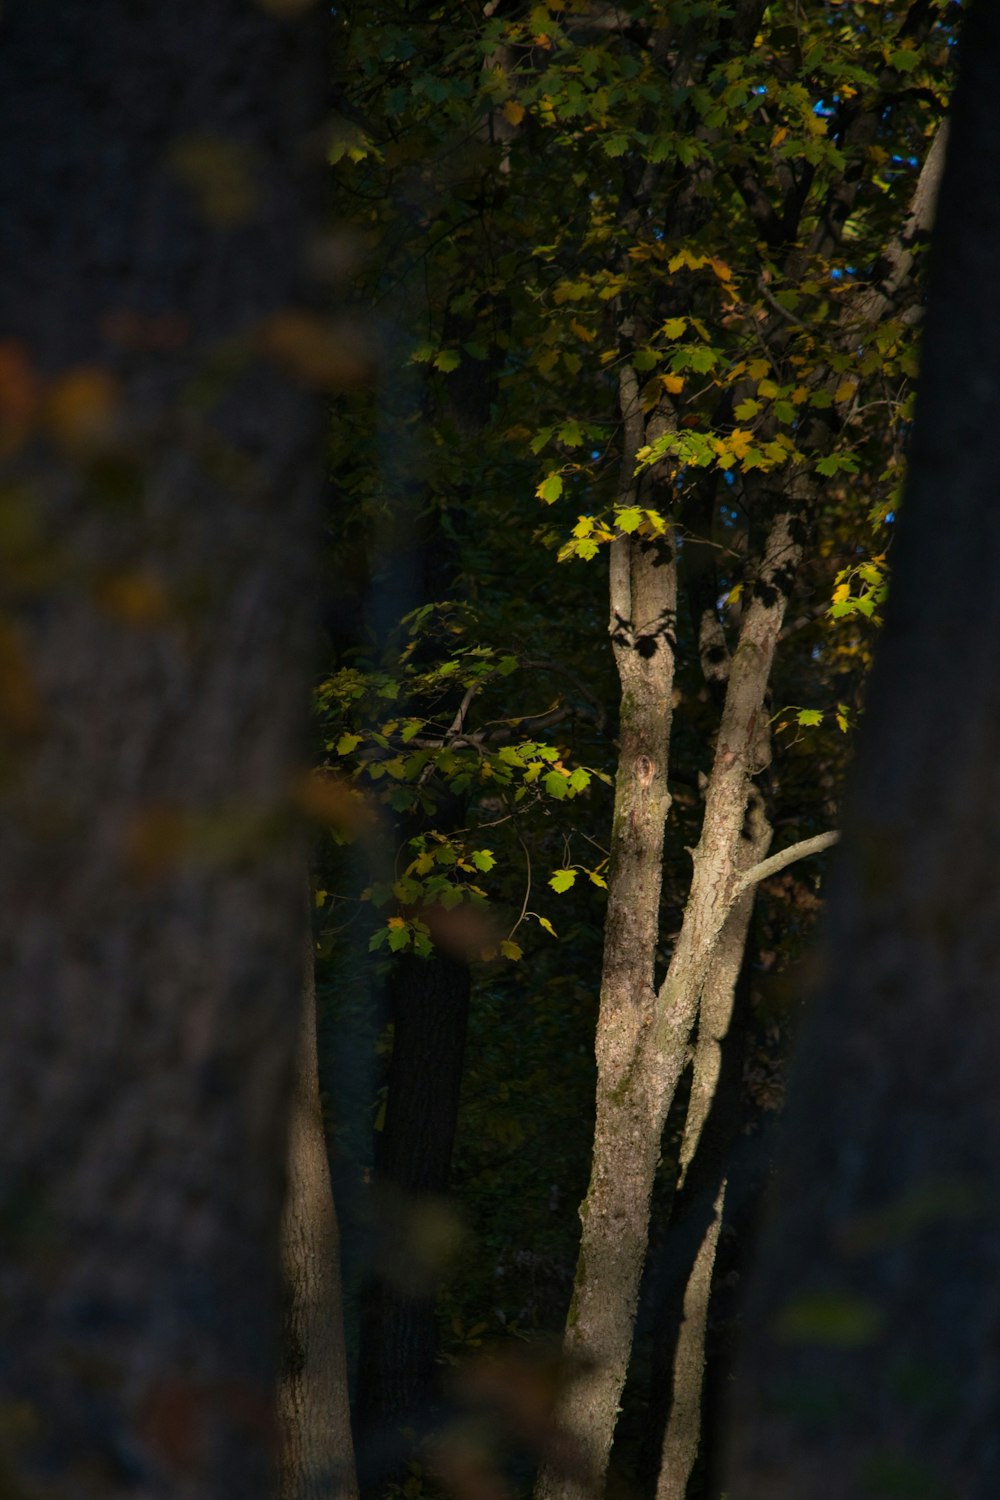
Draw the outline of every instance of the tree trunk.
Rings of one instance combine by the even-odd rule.
[[[564,1343],[570,1380],[559,1418],[578,1447],[575,1460],[561,1470],[545,1465],[538,1478],[537,1500],[596,1492],[603,1481],[628,1362],[648,1229],[648,1207],[659,1150],[655,1101],[644,1053],[655,1007],[654,970],[658,934],[664,831],[670,801],[667,782],[676,623],[676,557],[673,537],[653,542],[623,535],[611,546],[609,628],[621,685],[620,742],[612,831],[600,1004],[596,1044],[598,1071],[594,1148],[589,1189],[580,1210],[583,1231]],[[635,493],[635,455],[646,436],[634,372],[627,366],[620,385],[626,438],[622,477],[622,504]]]
[[[986,1500],[1000,1488],[997,1333],[1000,1316],[1000,1119],[995,1081],[1000,1029],[995,986],[1000,965],[1000,889],[995,868],[1000,829],[1000,592],[1000,539],[995,434],[1000,394],[1000,199],[991,187],[1000,177],[1000,10],[981,2],[965,18],[958,85],[933,249],[923,364],[909,477],[894,559],[894,583],[873,679],[840,865],[829,905],[825,976],[808,1017],[793,1080],[772,1219],[761,1252],[734,1425],[731,1495],[822,1500],[889,1494]]]
[[[357,1500],[357,1483],[354,1471],[341,1289],[339,1233],[332,1190],[320,1099],[316,1034],[314,954],[311,936],[306,949],[304,995],[288,1154],[288,1184],[282,1227],[284,1314],[281,1382],[279,1388],[280,1464],[278,1500]]]
[[[377,1146],[373,1202],[376,1274],[364,1302],[357,1419],[364,1444],[362,1485],[376,1485],[397,1468],[405,1451],[398,1429],[424,1427],[434,1403],[438,1382],[435,1306],[438,1280],[454,1245],[457,1222],[446,1200],[456,1124],[470,992],[469,965],[438,950],[428,959],[403,954],[391,973],[389,985],[395,1042],[388,1077],[386,1116]]]
[[[740,1111],[741,1062],[738,1056],[729,1060],[723,1085],[724,1050],[731,1033],[736,997],[756,892],[755,885],[739,894],[722,928],[698,1008],[697,1036],[692,1063],[692,1080],[679,1163],[677,1203],[682,1203],[685,1184],[693,1185],[714,1201],[688,1274],[672,1361],[669,1410],[664,1431],[656,1493],[657,1500],[684,1500],[701,1445],[701,1418],[710,1298],[727,1185],[727,1161],[737,1136]],[[737,868],[747,872],[767,856],[773,832],[759,794],[752,795],[737,855]],[[701,1148],[709,1158],[702,1168]]]
[[[712,1207],[712,1213],[693,1262],[684,1295],[681,1321],[674,1350],[670,1411],[664,1438],[660,1468],[656,1490],[656,1500],[685,1500],[690,1479],[700,1449],[702,1395],[709,1308],[716,1253],[722,1221],[726,1184],[723,1180]]]
[[[536,1500],[572,1500],[602,1491],[631,1349],[639,1286],[647,1246],[650,1204],[663,1126],[684,1069],[699,1001],[734,902],[740,898],[740,846],[756,754],[767,739],[764,699],[788,591],[800,549],[795,518],[782,511],[772,522],[761,573],[745,615],[730,672],[700,841],[693,853],[694,874],[681,929],[662,988],[654,995],[652,975],[658,924],[669,722],[669,689],[639,694],[624,673],[621,738],[598,1043],[598,1095],[591,1184],[581,1211],[583,1234],[565,1340],[566,1353],[577,1365],[560,1416],[581,1447],[576,1471],[557,1474],[545,1467],[539,1477]],[[631,620],[669,620],[675,596],[629,614],[613,606],[612,635]],[[632,648],[635,672],[649,671],[659,653]],[[645,564],[652,579],[661,580],[668,572],[650,556]],[[616,597],[616,557],[612,553],[612,600]],[[662,785],[655,819],[653,793]]]
[[[264,333],[302,297],[310,134],[322,120],[325,18],[279,20],[240,0],[155,6],[116,0],[9,0],[0,18],[0,187],[6,256],[0,295],[4,388],[0,681],[0,953],[7,987],[0,1013],[0,1126],[5,1144],[0,1210],[5,1256],[0,1282],[0,1407],[4,1415],[4,1485],[11,1494],[252,1500],[270,1493],[278,1321],[279,1232],[288,1098],[300,1000],[301,856],[287,805],[300,758],[307,704],[314,537],[321,495],[324,403],[263,357]]]

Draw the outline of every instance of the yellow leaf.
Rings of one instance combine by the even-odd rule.
[[[406,927],[406,921],[403,917],[395,916],[388,919],[387,925],[390,929],[399,930]]]
[[[684,267],[694,270],[699,269],[708,263],[708,256],[695,256],[689,249],[683,248],[672,256],[668,263],[668,269],[672,272]]]
[[[845,378],[838,387],[834,396],[835,403],[847,402],[853,398],[858,388],[858,380],[851,378]]]
[[[712,257],[710,261],[711,268],[718,279],[724,282],[730,282],[733,277],[732,271],[728,265],[718,257]]]
[[[747,366],[747,373],[753,379],[758,381],[763,378],[769,373],[770,368],[769,361],[759,358],[749,362]]]
[[[513,98],[507,100],[502,107],[502,112],[506,120],[513,126],[519,125],[523,119],[526,113],[525,108],[521,102]]]
[[[777,396],[779,388],[773,380],[765,378],[759,381],[757,388],[757,393],[761,398],[768,399],[772,399]]]
[[[659,377],[662,384],[668,393],[673,394],[678,394],[682,392],[684,387],[685,381],[683,377],[675,374],[667,374]]]
[[[595,337],[594,331],[581,324],[575,317],[570,321],[570,327],[573,333],[580,339],[585,342],[591,342]]]
[[[842,603],[850,597],[850,585],[847,583],[842,583],[835,588],[832,597],[832,603]]]
[[[517,943],[509,939],[501,940],[500,947],[500,951],[504,956],[513,961],[519,960],[523,955],[523,951]]]
[[[808,399],[809,393],[808,387],[800,384],[792,391],[790,398],[793,404],[798,405],[802,404]]]
[[[667,337],[673,339],[680,337],[685,331],[687,324],[687,319],[682,317],[676,317],[668,320],[663,324],[662,329],[663,334]]]
[[[771,149],[776,149],[784,140],[788,135],[789,131],[787,126],[782,126],[775,129],[771,141]]]
[[[746,454],[753,441],[753,435],[748,429],[736,428],[727,440],[727,446],[737,459],[742,459]]]

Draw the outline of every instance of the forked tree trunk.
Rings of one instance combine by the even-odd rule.
[[[602,1493],[631,1347],[662,1129],[686,1062],[700,998],[718,949],[719,938],[750,873],[740,867],[740,846],[755,755],[768,730],[763,710],[774,650],[799,552],[794,518],[784,512],[774,517],[761,570],[732,661],[700,841],[693,853],[693,883],[667,975],[657,995],[653,989],[669,749],[669,674],[640,693],[626,671],[637,674],[641,684],[653,666],[663,675],[672,648],[673,574],[638,542],[616,542],[614,548],[631,547],[632,566],[648,567],[648,598],[640,613],[633,582],[628,609],[614,604],[624,596],[620,555],[612,552],[612,638],[624,687],[598,1042],[597,1120],[590,1187],[581,1209],[582,1237],[564,1349],[578,1364],[559,1414],[580,1449],[576,1469],[541,1470],[536,1500],[570,1500]],[[658,653],[644,646],[638,625],[664,636]]]
[[[1000,398],[1000,106],[1000,8],[982,0],[965,17],[959,77],[933,248],[921,377],[908,483],[894,556],[894,582],[873,677],[840,863],[829,904],[825,976],[811,1008],[793,1076],[773,1218],[761,1252],[734,1424],[730,1492],[734,1499],[819,1500],[898,1495],[988,1500],[1000,1491],[998,1328],[1000,1321],[1000,1128],[996,1076],[1000,1044],[1000,889],[996,864],[1000,835],[1000,590],[1000,515],[995,444]]]
[[[301,994],[301,853],[288,810],[308,705],[312,573],[323,471],[324,403],[264,358],[262,328],[301,300],[309,212],[303,177],[324,107],[324,15],[282,20],[243,0],[146,5],[129,0],[7,0],[0,16],[0,185],[5,255],[0,297],[5,402],[0,643],[0,964],[0,1125],[5,1157],[0,1193],[0,1391],[5,1489],[12,1495],[260,1500],[271,1493],[278,1320],[278,1248],[288,1100]]]
[[[283,1311],[282,1368],[278,1405],[280,1442],[278,1500],[355,1500],[358,1491],[354,1469],[341,1288],[339,1235],[323,1123],[318,1070],[314,957],[311,935],[304,956],[304,995],[288,1150],[288,1180],[282,1226]]]

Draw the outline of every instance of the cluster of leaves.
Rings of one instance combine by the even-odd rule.
[[[464,903],[482,909],[503,896],[511,878],[510,859],[523,863],[516,836],[504,825],[577,798],[588,792],[594,780],[610,785],[608,772],[576,762],[568,746],[523,736],[526,720],[505,710],[509,681],[518,670],[518,656],[483,643],[476,633],[479,617],[469,605],[449,601],[422,606],[403,619],[402,646],[390,654],[391,669],[346,665],[320,683],[316,697],[324,751],[355,799],[372,808],[423,822],[424,830],[405,839],[396,852],[394,878],[373,882],[361,894],[377,908],[394,907],[371,936],[369,948],[430,954],[433,942],[428,909],[452,910]],[[487,888],[482,881],[495,870],[499,857],[468,828],[441,827],[442,804],[461,804],[472,824],[487,821],[500,831],[501,866]],[[523,953],[511,934],[497,942],[485,932],[478,956],[519,959]],[[344,844],[357,838],[363,823],[343,818],[333,836]],[[528,915],[555,936],[547,917],[527,910],[526,898],[518,924]],[[591,873],[594,884],[605,884],[598,872]],[[566,888],[553,876],[553,890]]]

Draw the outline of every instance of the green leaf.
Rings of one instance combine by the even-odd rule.
[[[351,753],[361,742],[361,736],[345,732],[338,740],[336,746],[336,750],[338,754],[345,755]]]
[[[643,515],[642,510],[636,507],[628,507],[618,512],[616,519],[617,523],[621,531],[628,533],[634,532],[642,521]]]
[[[456,350],[443,350],[433,359],[433,366],[444,373],[448,373],[455,370],[460,364],[460,356]]]
[[[910,73],[917,67],[920,60],[919,54],[913,50],[905,49],[898,49],[891,54],[891,63],[899,72]]]
[[[797,721],[799,725],[806,727],[813,727],[818,725],[822,722],[823,716],[822,711],[813,709],[800,709],[797,714]]]
[[[718,357],[713,349],[702,346],[696,346],[690,349],[689,362],[692,369],[699,373],[706,373],[716,365]]]
[[[545,789],[555,800],[562,800],[567,796],[568,788],[568,778],[564,777],[561,772],[553,770],[547,773],[544,778]]]
[[[552,472],[536,487],[536,495],[547,504],[552,504],[563,494],[564,484],[562,476],[557,472]]]
[[[591,778],[589,773],[583,767],[577,767],[571,774],[569,778],[569,787],[575,792],[580,792],[584,790],[589,786]]]
[[[555,871],[549,880],[549,884],[556,893],[563,893],[575,885],[576,873],[574,869],[567,868]]]
[[[496,861],[491,851],[487,849],[472,851],[471,858],[473,863],[477,869],[486,872],[494,868]]]

